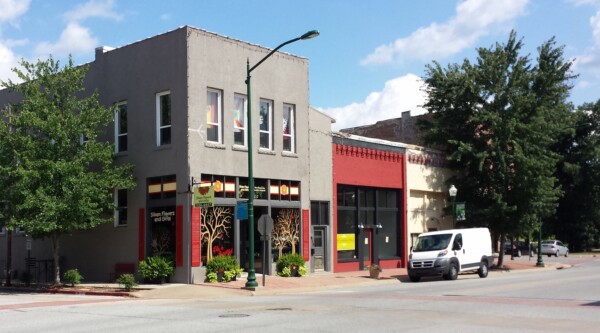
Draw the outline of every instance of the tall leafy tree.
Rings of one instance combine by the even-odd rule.
[[[573,251],[590,249],[600,246],[600,112],[600,100],[594,103],[587,103],[579,107],[573,118],[573,125],[568,133],[565,133],[556,145],[555,150],[564,157],[559,166],[557,174],[565,195],[560,199],[556,216],[545,223],[544,228],[547,233],[553,235],[567,243]]]
[[[35,63],[21,62],[23,70],[13,69],[23,83],[1,82],[18,102],[8,104],[2,109],[0,117],[0,141],[4,146],[2,150],[2,163],[0,179],[13,187],[9,199],[14,207],[8,222],[12,228],[18,227],[35,238],[51,238],[55,267],[55,283],[60,284],[59,250],[60,246],[60,237],[76,230],[89,229],[112,220],[114,205],[112,196],[115,188],[132,188],[134,184],[131,165],[116,165],[114,150],[110,143],[99,140],[99,135],[106,133],[107,125],[113,120],[114,110],[100,105],[97,92],[85,91],[84,82],[87,66],[74,66],[71,58],[62,69],[57,61],[52,58]]]
[[[425,78],[428,100],[424,106],[433,116],[433,122],[420,124],[427,131],[426,142],[445,148],[451,166],[457,170],[456,176],[449,181],[459,187],[459,199],[467,202],[467,225],[487,225],[502,243],[507,235],[517,236],[529,233],[540,224],[543,219],[553,214],[561,193],[554,174],[559,156],[550,149],[559,134],[571,107],[566,101],[571,86],[569,82],[574,77],[570,71],[571,63],[563,59],[563,49],[555,45],[554,39],[550,39],[538,48],[538,56],[535,63],[526,55],[522,55],[523,42],[513,30],[505,44],[496,43],[493,47],[477,49],[478,56],[474,64],[465,59],[461,64],[451,64],[444,68],[436,61],[427,66]],[[499,267],[503,265],[503,251],[500,251]]]

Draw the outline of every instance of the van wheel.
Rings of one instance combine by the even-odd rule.
[[[487,262],[483,261],[482,260],[480,267],[478,271],[478,274],[480,278],[484,278],[488,276],[488,269]]]
[[[454,263],[451,263],[447,274],[443,275],[446,280],[456,280],[458,275],[458,269],[457,264],[453,262]]]
[[[411,282],[418,282],[420,281],[420,277],[419,276],[409,275],[409,278]]]

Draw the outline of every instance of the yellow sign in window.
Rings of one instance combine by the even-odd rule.
[[[337,237],[337,249],[338,251],[351,250],[355,250],[355,234],[353,233],[351,234],[338,234]]]

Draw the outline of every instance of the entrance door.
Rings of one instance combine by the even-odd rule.
[[[254,206],[254,263],[255,273],[262,274],[263,272],[263,263],[262,265],[263,257],[263,242],[261,239],[261,235],[257,228],[257,222],[260,217],[265,214],[268,214],[268,207]],[[240,226],[241,265],[247,272],[249,268],[249,262],[251,254],[249,252],[249,225],[246,220],[244,224]],[[269,274],[268,263],[265,272]],[[267,250],[267,261],[269,261],[270,257]]]
[[[360,238],[362,249],[362,256],[363,262],[365,265],[370,265],[372,261],[371,251],[372,249],[372,230],[370,229],[363,229]]]
[[[312,237],[312,251],[311,256],[312,270],[313,272],[324,271],[325,269],[325,263],[327,262],[326,255],[326,245],[327,233],[325,228],[319,227],[314,227]]]

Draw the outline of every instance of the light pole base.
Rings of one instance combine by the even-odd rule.
[[[256,280],[256,276],[254,270],[251,270],[248,275],[247,281],[244,288],[247,289],[254,290],[254,288],[258,287],[258,284]]]

